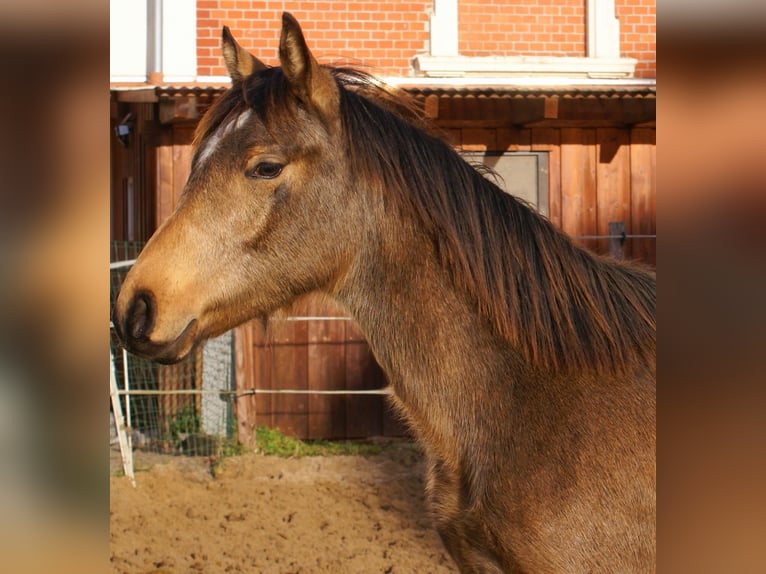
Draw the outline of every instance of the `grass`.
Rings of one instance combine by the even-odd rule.
[[[348,455],[358,455],[367,456],[377,454],[384,450],[384,445],[365,443],[367,442],[314,440],[305,441],[284,435],[280,431],[263,427],[256,427],[256,452],[268,455],[298,458],[308,456]]]
[[[256,445],[254,452],[261,454],[286,458],[299,458],[309,456],[337,456],[341,455],[356,456],[369,456],[381,453],[387,448],[389,442],[375,443],[359,441],[302,440],[287,436],[277,430],[264,427],[256,427]],[[247,453],[250,449],[234,440],[223,440],[217,447],[216,452],[207,455],[211,463],[211,472],[214,477],[220,472],[225,459]],[[134,472],[138,473],[149,470],[156,462],[144,464],[136,461],[134,456]],[[112,475],[119,477],[124,476],[124,470],[118,469]],[[195,452],[197,456],[202,456],[202,452]],[[199,437],[192,436],[190,442]]]

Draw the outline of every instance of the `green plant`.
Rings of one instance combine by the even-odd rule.
[[[248,450],[246,446],[237,442],[236,440],[230,439],[222,442],[220,448],[220,457],[227,457],[238,456],[244,454]]]
[[[170,422],[170,426],[169,430],[171,439],[176,442],[180,441],[183,435],[198,433],[200,432],[201,424],[200,416],[196,411],[194,405],[186,405],[178,411]]]
[[[362,442],[346,441],[311,440],[305,441],[284,435],[279,430],[262,427],[256,427],[256,452],[263,454],[285,457],[293,457],[297,458],[309,456],[346,455],[361,455],[365,456],[377,454],[383,451],[384,446]]]

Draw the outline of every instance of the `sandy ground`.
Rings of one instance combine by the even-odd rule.
[[[113,475],[110,479],[110,555],[112,572],[149,574],[201,572],[296,573],[324,572],[341,573],[440,573],[457,572],[432,527],[423,500],[423,463],[418,450],[407,442],[387,447],[382,454],[369,457],[346,456],[288,459],[251,454],[226,459],[213,474],[206,458],[137,458],[137,485],[134,489],[127,478]]]

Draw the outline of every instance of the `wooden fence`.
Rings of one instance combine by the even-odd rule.
[[[237,391],[236,414],[240,441],[250,442],[255,425],[277,428],[285,433],[302,438],[358,438],[376,436],[402,436],[407,431],[388,405],[386,396],[381,394],[321,394],[322,391],[368,391],[382,389],[386,386],[386,380],[365,339],[354,322],[344,317],[340,311],[328,304],[311,300],[290,312],[290,316],[281,316],[270,319],[266,326],[255,321],[235,329],[235,382]],[[315,393],[258,392],[259,391],[320,391]]]

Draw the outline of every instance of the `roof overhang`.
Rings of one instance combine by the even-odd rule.
[[[559,78],[520,78],[498,77],[450,78],[392,77],[382,79],[387,83],[405,91],[422,103],[427,117],[455,126],[496,124],[500,121],[514,126],[583,127],[633,126],[638,125],[653,126],[656,118],[656,80],[570,78],[565,81]],[[164,124],[198,120],[211,103],[228,88],[231,84],[186,84],[182,85],[112,84],[111,89],[113,102],[158,103],[160,121]]]

